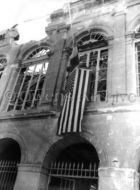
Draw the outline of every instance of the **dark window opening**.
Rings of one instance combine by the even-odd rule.
[[[18,165],[20,162],[21,156],[21,152],[20,147],[18,143],[12,139],[8,138],[5,138],[0,140],[0,189],[4,190],[12,190],[14,189],[14,185],[16,180],[18,169]]]

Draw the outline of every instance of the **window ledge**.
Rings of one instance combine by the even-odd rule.
[[[90,113],[88,112],[97,113],[107,113],[122,112],[136,111],[140,112],[140,101],[136,101],[138,102],[130,103],[131,102],[127,103],[129,102],[120,103],[120,102],[116,104],[105,102],[99,102],[101,103],[93,102],[89,102],[86,104],[85,113],[86,114]]]
[[[37,118],[42,117],[40,118],[44,117],[46,118],[49,117],[57,117],[57,115],[55,111],[43,110],[45,111],[33,110],[28,111],[30,110],[25,110],[23,111],[14,111],[4,112],[0,114],[0,120],[11,119],[18,119],[22,118],[20,119],[24,118],[22,119],[27,118]]]

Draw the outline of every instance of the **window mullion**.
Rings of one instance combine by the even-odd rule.
[[[87,54],[86,67],[89,68],[90,55],[90,52],[87,53]]]
[[[14,107],[14,111],[15,110],[20,96],[21,95],[21,91],[23,87],[24,82],[27,74],[27,68],[24,76],[23,79],[23,80],[20,87],[16,100]],[[21,68],[20,72],[21,74],[21,70],[24,68]]]
[[[98,52],[97,59],[96,69],[95,74],[95,82],[94,95],[94,101],[96,101],[96,100],[97,96],[96,98],[98,85],[99,75],[99,68],[100,58],[100,54],[101,50],[96,51]]]
[[[9,106],[9,105],[14,94],[14,93],[17,83],[18,80],[21,72],[21,68],[18,72],[18,74],[16,78],[16,81],[15,81],[13,89],[11,95],[10,93],[9,104],[8,102],[6,110],[8,110]]]
[[[41,96],[40,94],[39,105],[41,104],[41,99],[42,101]],[[45,79],[46,73],[45,71],[45,75],[43,80],[46,80]],[[46,62],[42,65],[44,65],[44,69],[45,67]],[[42,93],[43,88],[43,84],[41,90]],[[43,67],[41,68],[43,69]],[[44,81],[43,82],[44,85]],[[44,70],[42,70],[42,71],[43,71]],[[40,79],[41,79],[41,78],[40,77]],[[39,82],[40,84],[40,81]]]
[[[26,92],[22,106],[22,109],[20,110],[23,110],[28,96],[30,88],[32,81],[35,71],[37,65],[36,64],[32,73],[31,78],[29,81],[29,82]]]
[[[40,70],[39,76],[37,82],[34,95],[31,106],[32,108],[34,105],[34,104],[37,92],[39,85],[42,73],[43,73],[43,68],[44,64],[42,64],[42,68]]]

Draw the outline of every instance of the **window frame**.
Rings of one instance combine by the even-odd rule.
[[[106,47],[102,47],[93,49],[87,51],[79,52],[79,57],[87,53],[88,53],[88,57],[86,63],[87,61],[88,63],[90,59],[89,56],[90,58],[90,53],[93,52],[98,52],[97,57],[97,62],[95,72],[95,81],[94,88],[93,99],[91,101],[97,102],[98,96],[99,95],[98,92],[99,76],[99,72],[101,71],[99,66],[100,62],[101,51],[103,50],[107,50],[109,56],[109,48],[107,45]],[[106,91],[105,89],[106,94],[104,102],[105,100],[106,102],[107,96],[107,88],[108,72],[108,60],[107,58],[107,62],[106,75]],[[102,102],[101,99],[100,97],[100,102]],[[90,64],[87,65],[90,69],[89,65]],[[93,71],[91,67],[92,73]],[[90,79],[90,83],[92,82]],[[90,90],[89,88],[89,92],[90,94]]]
[[[49,62],[49,58],[48,54],[37,57],[28,59],[23,59],[21,64],[19,65],[16,78],[10,98],[8,102],[7,108],[7,112],[12,111],[24,111],[33,109],[35,107],[37,110],[38,105],[40,105],[41,101],[42,94],[44,86],[46,75],[48,68]],[[29,67],[32,67],[33,65],[33,70],[30,76],[29,82],[28,80],[27,83],[27,88],[25,91],[25,95],[22,103],[21,104],[21,109],[16,108],[18,107],[19,97],[22,96],[21,92],[23,92],[22,90],[26,82],[25,80],[27,75],[29,71],[28,72]],[[31,100],[31,104],[29,107],[25,108],[25,104],[29,101],[27,101],[27,96],[31,94],[29,94],[31,90],[30,91],[31,84],[35,75],[35,72],[39,72],[38,73],[39,77],[38,75],[35,85],[35,88],[33,92],[33,99]],[[38,90],[40,90],[39,87],[41,79],[41,76],[44,76],[43,82],[40,94],[40,98],[39,98],[37,106],[34,106],[33,105],[35,101],[36,95]],[[18,80],[20,76],[22,69],[24,69],[25,67],[25,73],[23,74],[24,78],[21,81],[17,90],[16,91],[16,87],[18,84]],[[34,51],[35,51],[36,47],[29,52],[28,50],[28,56]],[[40,66],[39,71],[36,71],[36,69],[39,64]],[[12,100],[15,95],[17,96],[14,101],[12,104]],[[43,71],[43,68],[45,64],[47,68]],[[43,45],[44,49],[49,49],[49,47],[48,46],[44,47]],[[43,73],[45,71],[44,75]],[[24,56],[26,56],[27,54]]]

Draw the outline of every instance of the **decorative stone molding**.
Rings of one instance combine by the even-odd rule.
[[[25,163],[20,163],[19,165],[18,163],[18,171],[21,171],[24,172],[22,171],[27,172],[42,173],[41,172],[42,165],[40,164]]]
[[[19,39],[19,35],[18,31],[14,28],[10,28],[12,29],[3,30],[5,31],[0,32],[0,46],[5,46],[11,44],[15,41]]]

